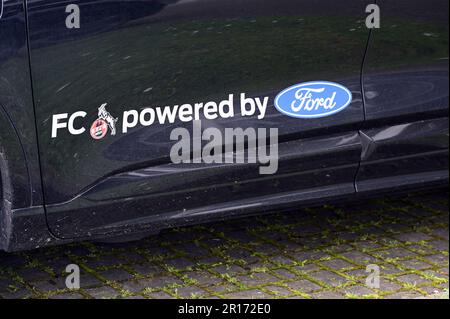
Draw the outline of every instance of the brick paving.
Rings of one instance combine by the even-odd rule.
[[[0,298],[301,298],[449,298],[449,227],[448,190],[437,190],[425,193],[417,193],[399,197],[375,199],[361,203],[300,209],[294,212],[267,215],[217,223],[173,229],[137,242],[118,244],[81,243],[17,253],[0,253]],[[81,270],[80,290],[69,290],[65,284],[67,264],[77,264]],[[380,272],[379,286],[367,285],[366,280],[374,266]]]

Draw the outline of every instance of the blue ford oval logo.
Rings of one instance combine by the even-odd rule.
[[[347,88],[337,83],[325,81],[313,81],[294,85],[285,89],[276,96],[275,101],[275,107],[282,113],[292,117],[301,118],[317,118],[331,115],[343,110],[352,102],[352,94]]]

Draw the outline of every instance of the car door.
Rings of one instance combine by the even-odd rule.
[[[157,0],[65,1],[28,1],[29,38],[33,88],[48,225],[56,236],[66,238],[90,235],[100,235],[118,228],[166,223],[175,218],[189,220],[195,216],[221,214],[225,217],[250,207],[262,211],[268,204],[312,200],[353,193],[355,176],[361,152],[358,130],[364,118],[361,90],[360,72],[369,32],[364,24],[367,1],[237,0]],[[273,175],[260,175],[256,164],[172,164],[169,154],[176,141],[169,138],[173,129],[183,126],[192,131],[192,123],[180,122],[124,127],[124,114],[138,114],[144,109],[209,101],[240,100],[241,96],[268,98],[267,112],[260,119],[256,116],[203,119],[202,128],[278,128],[279,170]],[[341,111],[326,117],[296,118],[280,113],[274,105],[275,96],[286,88],[308,81],[331,81],[348,89],[352,96],[351,103]],[[111,131],[111,123],[115,123],[116,132]]]
[[[364,68],[363,84],[365,93],[366,125],[360,132],[365,148],[357,178],[357,187],[360,192],[377,190],[389,186],[416,186],[421,184],[438,182],[448,179],[448,155],[449,139],[448,112],[449,108],[448,39],[448,0],[418,1],[390,1],[382,0],[377,2],[382,13],[382,27],[373,31]]]

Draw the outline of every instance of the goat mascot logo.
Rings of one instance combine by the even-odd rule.
[[[92,138],[97,139],[101,139],[107,134],[108,128],[111,130],[111,135],[116,135],[116,123],[118,120],[118,118],[114,118],[106,109],[107,103],[103,103],[98,109],[98,118],[92,123],[90,131]]]

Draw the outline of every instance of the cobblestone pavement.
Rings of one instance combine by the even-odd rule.
[[[449,223],[448,190],[437,191],[392,198],[376,199],[361,203],[301,209],[293,213],[275,214],[218,223],[174,229],[137,242],[121,244],[108,244],[83,243],[10,254],[0,252],[0,298],[448,298],[449,278]],[[65,287],[65,269],[68,264],[78,264],[81,271],[81,289],[72,292]],[[367,265],[377,265],[380,272],[380,289],[366,286]]]

